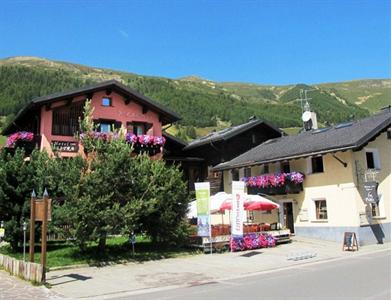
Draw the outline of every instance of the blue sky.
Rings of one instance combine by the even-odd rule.
[[[367,78],[391,78],[391,0],[354,1],[350,0],[318,1],[231,1],[227,0],[191,1],[147,1],[59,1],[55,0],[39,1],[2,1],[0,3],[0,58],[23,55],[40,57],[144,74],[175,78],[190,75],[196,75],[216,81],[236,81],[272,84],[331,82]]]

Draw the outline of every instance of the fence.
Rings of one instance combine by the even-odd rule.
[[[0,254],[0,266],[4,268],[4,269],[12,274],[12,275],[20,277],[26,280],[35,282],[42,283],[43,277],[43,266],[37,263],[25,262],[15,259],[5,255]]]

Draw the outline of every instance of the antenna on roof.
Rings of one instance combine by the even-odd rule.
[[[312,129],[317,129],[317,124],[316,115],[313,111],[312,113],[311,110],[309,102],[312,98],[308,98],[306,94],[310,91],[313,91],[314,89],[309,90],[305,90],[301,89],[300,92],[300,97],[302,112],[302,116],[303,126],[306,131],[308,131]]]

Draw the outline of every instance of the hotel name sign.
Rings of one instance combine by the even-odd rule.
[[[64,141],[52,141],[51,145],[53,150],[61,152],[78,152],[79,148],[78,142]]]

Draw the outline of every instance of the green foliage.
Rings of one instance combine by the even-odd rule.
[[[272,123],[279,128],[301,126],[301,112],[300,102],[295,100],[300,98],[300,89],[315,90],[308,93],[311,99],[311,107],[318,113],[318,123],[337,123],[345,121],[353,116],[358,119],[369,114],[368,109],[373,112],[390,103],[391,87],[388,80],[365,80],[348,82],[324,84],[313,86],[302,84],[294,86],[268,86],[255,84],[237,83],[217,83],[197,78],[191,78],[180,80],[173,80],[164,78],[143,76],[122,72],[103,70],[97,70],[93,68],[71,64],[33,59],[29,61],[23,60],[23,65],[16,60],[0,62],[0,115],[6,115],[14,113],[34,97],[62,91],[86,85],[106,79],[114,79],[121,80],[126,85],[177,112],[182,116],[181,124],[185,127],[217,127],[217,119],[235,125],[248,121],[249,117],[254,115]],[[183,139],[193,138],[193,132],[184,132],[178,134]]]
[[[22,236],[21,223],[29,218],[30,196],[34,188],[38,195],[42,195],[45,187],[49,192],[50,196],[54,199],[59,199],[70,193],[77,180],[80,175],[79,169],[83,162],[81,159],[69,160],[53,159],[49,157],[47,153],[34,150],[31,155],[29,160],[25,160],[24,150],[16,149],[15,153],[7,153],[8,151],[4,149],[0,151],[0,220],[5,220],[6,236],[6,240],[10,242],[13,249],[17,248]],[[56,201],[52,204],[58,205]]]
[[[7,138],[5,136],[1,136],[0,134],[0,148],[6,144],[6,142]]]
[[[102,251],[104,251],[107,236],[111,234],[138,232],[143,232],[150,236],[156,241],[172,242],[176,243],[184,240],[183,220],[186,212],[188,200],[185,184],[182,179],[182,174],[174,167],[166,166],[162,160],[152,160],[146,156],[131,157],[132,148],[122,140],[118,139],[110,142],[97,142],[94,147],[95,151],[89,154],[88,167],[84,172],[79,182],[65,203],[61,208],[64,224],[71,223],[71,235],[75,237],[78,244],[82,249],[86,249],[88,242],[98,241]]]
[[[0,115],[6,115],[17,112],[17,111],[34,98],[79,87],[81,87],[92,83],[94,81],[87,79],[82,79],[73,75],[73,73],[60,69],[50,69],[32,68],[19,65],[6,65],[4,66],[0,66]]]
[[[77,184],[67,196],[65,203],[59,209],[59,215],[64,225],[71,224],[70,232],[82,249],[86,248],[88,242],[99,241],[99,246],[104,252],[107,236],[111,234],[130,234],[131,232],[146,233],[156,241],[175,242],[183,241],[186,230],[183,225],[188,203],[188,197],[185,184],[182,179],[182,173],[175,167],[166,166],[162,160],[152,160],[146,155],[134,156],[130,145],[122,138],[103,141],[87,134],[82,141],[88,153],[87,163],[81,170],[81,175]],[[81,131],[87,132],[93,129],[91,102],[87,101],[85,107],[85,116],[81,124]]]
[[[188,255],[194,255],[200,253],[194,249],[180,248],[176,246],[158,244],[154,243],[147,237],[140,235],[136,237],[135,252],[133,256],[132,247],[128,240],[127,236],[113,237],[107,238],[106,252],[101,252],[97,243],[91,243],[82,251],[73,243],[69,241],[49,241],[47,245],[47,265],[49,268],[85,264],[101,266],[108,262],[114,262],[121,263],[125,261],[129,261],[142,262],[150,260],[157,260],[167,258],[171,258]],[[23,253],[21,250],[16,252],[10,247],[5,246],[0,248],[0,253],[19,259],[23,259]],[[35,261],[39,261],[40,249],[40,245],[36,243]]]

